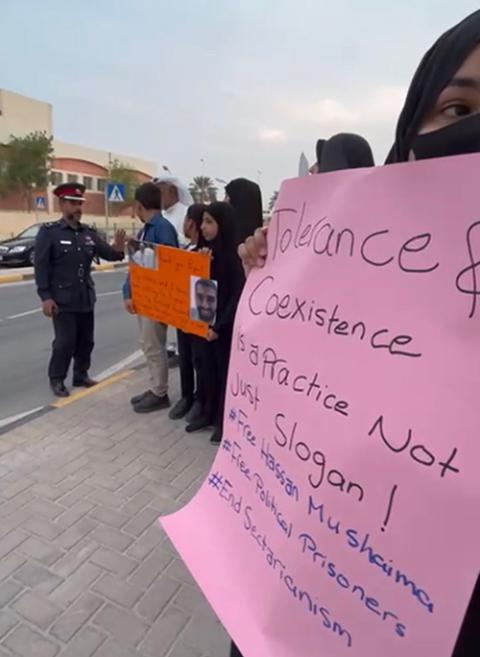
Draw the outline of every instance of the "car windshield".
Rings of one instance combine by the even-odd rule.
[[[39,228],[38,226],[34,225],[35,226],[31,226],[17,236],[18,238],[25,239],[32,239],[36,238]]]

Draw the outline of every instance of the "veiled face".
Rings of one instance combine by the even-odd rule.
[[[448,126],[474,114],[480,113],[480,46],[478,46],[469,56],[455,74],[453,78],[440,95],[433,109],[426,118],[419,132],[422,135]]]

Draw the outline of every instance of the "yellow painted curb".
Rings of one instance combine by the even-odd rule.
[[[119,269],[123,269],[127,267],[129,263],[125,261],[125,262],[121,261],[123,262],[109,263],[92,266],[92,271],[109,271]]]
[[[115,267],[113,265],[109,264],[103,264],[99,265],[95,265],[94,267],[91,268],[95,271],[106,271],[115,269]]]
[[[0,284],[5,283],[22,282],[20,281],[26,280],[25,275],[19,274],[10,274],[12,275],[8,275],[0,276]]]
[[[62,398],[52,403],[50,406],[54,408],[62,408],[80,399],[82,399],[98,391],[108,387],[112,384],[120,381],[133,374],[134,370],[126,370],[103,380],[94,387],[83,390],[72,395],[70,397]]]
[[[29,280],[30,281],[34,280],[34,273],[28,273],[26,274],[18,274],[0,275],[0,285],[4,284],[20,282]],[[118,269],[124,269],[128,266],[128,262],[120,262],[122,263],[108,264],[103,264],[97,265],[92,267],[92,271],[112,271]]]

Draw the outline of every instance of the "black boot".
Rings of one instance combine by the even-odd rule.
[[[210,442],[215,445],[219,445],[221,443],[222,437],[222,430],[218,427],[216,427],[210,438]]]
[[[98,383],[98,382],[92,379],[91,379],[88,375],[81,378],[74,378],[73,381],[73,385],[74,387],[78,387],[91,388],[99,384]]]
[[[188,412],[185,417],[187,423],[191,423],[197,420],[204,415],[204,411],[203,406],[200,401],[194,401],[194,402],[191,408]]]
[[[187,398],[181,398],[175,405],[171,410],[169,414],[169,418],[173,420],[177,420],[183,418],[189,411],[192,406],[192,400]]]
[[[55,396],[63,398],[71,396],[68,390],[65,386],[63,381],[52,381],[51,380],[50,385],[52,391]]]
[[[205,429],[212,426],[212,422],[205,416],[200,416],[188,424],[186,426],[185,430],[187,433],[191,433]]]

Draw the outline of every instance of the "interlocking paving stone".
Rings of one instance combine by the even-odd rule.
[[[170,421],[164,411],[145,418],[133,414],[128,399],[147,385],[142,371],[131,377],[3,435],[0,440],[0,657],[201,657],[227,657],[229,640],[160,526],[157,517],[178,507],[185,500],[190,498],[206,474],[215,454],[208,442],[208,433],[190,438],[183,433],[184,424]],[[172,375],[173,387],[178,388],[176,371]]]

